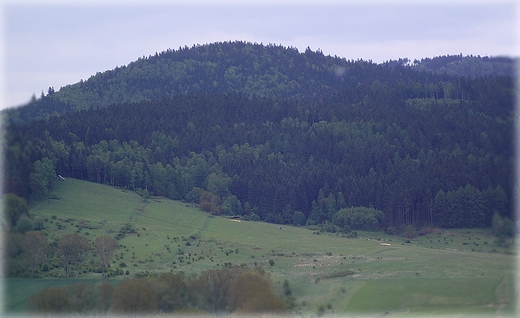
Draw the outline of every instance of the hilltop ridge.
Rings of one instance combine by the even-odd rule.
[[[167,50],[148,57],[143,57],[126,65],[92,75],[89,79],[65,86],[57,90],[49,88],[46,96],[42,95],[39,99],[34,98],[29,104],[20,108],[5,111],[8,122],[21,123],[58,114],[95,107],[104,107],[111,104],[145,101],[171,97],[181,94],[196,94],[241,93],[250,97],[254,95],[262,97],[272,96],[302,100],[319,99],[359,84],[367,84],[376,80],[393,84],[397,82],[419,81],[424,82],[452,81],[451,77],[462,75],[468,77],[506,75],[514,74],[514,60],[506,58],[447,56],[417,60],[413,64],[407,59],[401,59],[380,64],[362,60],[349,60],[336,56],[325,56],[320,50],[312,51],[309,47],[302,53],[295,48],[278,45],[266,45],[236,41],[234,42],[221,42]]]

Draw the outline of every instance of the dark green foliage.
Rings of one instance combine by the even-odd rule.
[[[499,238],[510,238],[515,236],[516,232],[514,223],[507,217],[501,217],[496,211],[493,215],[491,229],[494,235],[495,235]]]
[[[292,218],[293,220],[293,225],[300,226],[305,225],[306,221],[306,218],[303,212],[299,211],[295,211]]]
[[[415,60],[414,66],[416,69],[433,71],[439,73],[443,73],[451,75],[457,75],[472,78],[490,76],[508,76],[515,77],[516,75],[514,66],[517,60],[509,57],[496,57],[464,56],[460,55],[454,55],[440,56],[432,58],[424,58],[419,61]]]
[[[378,230],[384,223],[384,213],[380,211],[373,208],[357,207],[349,208],[342,209],[335,213],[332,218],[332,222],[341,229],[345,229],[344,232],[346,233],[350,232],[351,229],[356,230]]]
[[[33,222],[27,216],[23,215],[19,218],[15,228],[18,232],[23,234],[24,233],[28,231],[32,231],[34,227],[33,224]]]
[[[417,229],[412,225],[407,225],[403,232],[403,236],[407,238],[415,238],[413,237],[417,236]]]
[[[503,190],[497,189],[496,191],[490,188],[486,191],[481,191],[468,184],[464,187],[460,187],[457,191],[449,191],[445,193],[441,189],[436,195],[434,199],[434,222],[443,227],[476,227],[491,226],[491,211],[496,208],[507,202],[507,198],[504,198]]]
[[[407,226],[482,227],[491,225],[493,211],[512,219],[513,159],[513,80],[508,77],[466,78],[419,72],[414,67],[385,65],[327,57],[320,52],[298,53],[295,49],[235,42],[171,50],[98,75],[41,99],[46,105],[56,98],[80,110],[90,105],[105,106],[115,102],[119,104],[36,120],[27,125],[14,125],[11,119],[6,132],[6,190],[33,199],[48,196],[58,174],[135,190],[146,198],[150,195],[164,196],[198,204],[200,208],[214,214],[243,215],[245,219],[258,219],[281,224],[332,224],[347,233],[352,229],[403,228]],[[361,213],[354,218],[354,225],[333,219],[337,212],[348,207],[372,208],[383,213],[370,216]],[[345,68],[342,76],[334,76],[336,67]],[[97,90],[119,93],[94,95]],[[165,68],[176,72],[156,71]]]
[[[373,78],[394,81],[398,79],[391,68],[360,60],[356,61],[348,61],[343,58],[326,56],[320,51],[314,52],[309,49],[301,53],[296,49],[273,45],[268,46],[243,42],[222,42],[200,46],[186,47],[175,50],[170,49],[150,57],[138,59],[128,65],[98,74],[85,81],[66,86],[31,103],[25,108],[9,111],[9,119],[13,122],[23,122],[73,110],[79,110],[119,103],[139,102],[145,100],[155,100],[184,94],[217,93],[230,93],[241,92],[248,96],[274,96],[301,99],[313,98],[317,95],[331,94],[340,89],[361,82],[366,83]]]
[[[15,226],[18,221],[22,215],[28,216],[29,212],[28,208],[27,201],[23,198],[11,193],[9,193],[4,195],[2,199],[3,207],[3,212],[10,224],[10,226]]]
[[[50,196],[50,191],[53,187],[56,180],[56,172],[54,166],[54,164],[49,158],[45,157],[40,160],[34,161],[32,172],[30,173],[28,183],[31,190],[31,198],[39,199]]]
[[[42,217],[38,216],[35,216],[33,224],[34,230],[39,231],[44,229],[45,227],[44,223],[44,219]]]

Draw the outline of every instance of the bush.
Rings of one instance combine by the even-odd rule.
[[[373,208],[361,207],[352,207],[350,208],[345,208],[338,211],[333,215],[332,219],[332,223],[340,228],[344,228],[347,224],[352,230],[367,230],[371,231],[376,230],[382,226],[384,222],[384,213],[381,211]]]
[[[293,225],[297,226],[301,226],[305,224],[306,220],[306,218],[302,211],[295,211],[293,215]]]
[[[80,314],[92,312],[95,308],[95,299],[94,286],[91,284],[85,284],[82,282],[71,285],[65,286],[56,286],[42,289],[31,296],[28,302],[29,309],[33,311],[43,313],[62,314],[67,312]]]
[[[19,219],[16,225],[16,229],[18,232],[23,234],[23,233],[34,230],[33,229],[33,223],[27,216],[23,215],[19,218]]]
[[[139,313],[151,313],[156,311],[158,306],[158,302],[151,282],[145,278],[136,278],[129,280],[123,280],[113,292],[113,310],[118,313],[125,313],[135,315]]]
[[[16,224],[22,215],[29,216],[29,211],[27,203],[25,199],[14,194],[9,193],[4,195],[2,201],[4,214],[8,220],[11,226],[17,225]]]
[[[269,261],[269,265],[272,266],[274,266],[275,262],[274,260],[270,259]]]
[[[407,238],[413,238],[413,237],[417,236],[417,231],[414,225],[408,225],[405,229],[403,233],[403,236]]]
[[[396,228],[392,226],[390,227],[388,227],[385,231],[386,234],[391,235],[395,235],[397,232]]]
[[[492,230],[493,234],[499,238],[509,238],[514,237],[515,233],[515,226],[513,222],[507,217],[503,217],[503,219],[495,210],[495,212],[492,218]]]
[[[342,230],[343,233],[346,234],[350,233],[352,231],[350,226],[349,225],[345,225]]]
[[[283,218],[279,215],[279,214],[269,213],[266,215],[265,222],[279,224],[284,224]]]
[[[44,219],[42,217],[38,216],[37,215],[34,219],[33,226],[33,230],[39,231],[44,229]]]
[[[251,313],[267,313],[282,314],[286,313],[286,305],[282,299],[277,297],[273,288],[273,283],[268,274],[260,267],[251,269],[246,266],[233,266],[230,261],[223,264],[223,268],[210,270],[187,277],[181,273],[177,274],[167,273],[159,275],[147,272],[136,273],[134,278],[127,278],[121,281],[116,287],[105,281],[100,283],[95,289],[93,285],[81,283],[68,286],[43,289],[31,296],[29,303],[29,311],[43,316],[55,314],[73,316],[93,315],[94,316],[111,314],[118,315],[126,314],[134,316],[174,313],[182,315],[188,308],[195,314],[235,315],[239,316]],[[284,286],[285,296],[290,295],[290,290],[287,282]],[[119,269],[115,271],[111,271],[111,275],[119,275],[124,273]],[[128,269],[124,274],[129,275]]]
[[[331,223],[327,220],[321,226],[320,232],[327,232],[334,233],[342,231],[342,229],[338,226]]]

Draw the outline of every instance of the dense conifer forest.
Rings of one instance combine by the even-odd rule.
[[[370,230],[403,231],[406,227],[490,227],[494,215],[513,220],[514,151],[513,147],[515,86],[512,59],[448,56],[411,62],[406,59],[379,64],[367,61],[325,56],[323,52],[241,42],[224,42],[169,50],[93,76],[88,80],[47,92],[24,107],[4,112],[5,140],[5,191],[32,201],[49,197],[58,175],[92,181],[132,190],[144,195],[162,196],[199,204],[200,208],[214,214],[240,215],[247,218],[282,224],[319,224],[331,231]]]

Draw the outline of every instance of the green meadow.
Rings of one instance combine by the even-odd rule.
[[[108,234],[118,237],[119,246],[110,268],[120,268],[129,274],[110,278],[114,283],[136,274],[146,272],[179,272],[192,273],[224,266],[246,264],[252,267],[261,266],[270,273],[276,289],[281,292],[284,281],[288,280],[294,301],[293,315],[306,317],[323,315],[376,316],[482,316],[486,317],[515,316],[515,272],[516,250],[514,242],[508,247],[498,246],[490,232],[482,229],[433,229],[430,233],[408,240],[399,236],[392,236],[379,232],[358,232],[358,238],[349,238],[333,233],[320,233],[307,228],[231,219],[224,216],[213,216],[189,204],[158,197],[145,199],[130,191],[68,178],[58,184],[51,199],[30,206],[31,217],[40,216],[45,219],[45,230],[51,239],[73,231],[93,240],[96,236]],[[83,273],[77,278],[62,278],[63,270],[55,269],[44,273],[48,276],[41,279],[7,279],[4,284],[6,312],[24,312],[28,298],[40,288],[83,281],[95,283],[101,281],[101,274],[89,272]]]

